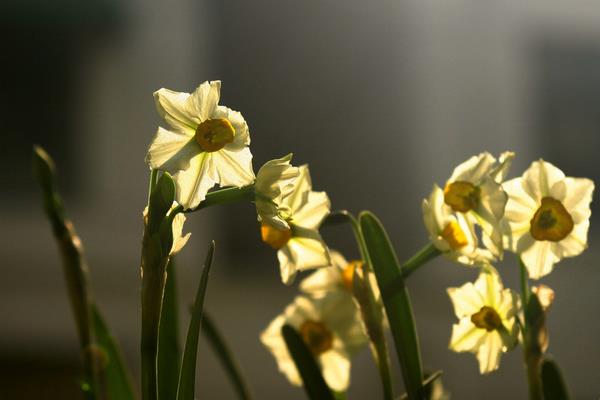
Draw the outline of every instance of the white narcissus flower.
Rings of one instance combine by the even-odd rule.
[[[299,286],[301,291],[316,298],[322,297],[332,292],[340,292],[345,293],[351,296],[353,291],[353,281],[355,269],[361,265],[362,261],[354,261],[349,263],[342,254],[334,250],[330,250],[331,262],[331,266],[319,269],[303,279]]]
[[[300,296],[295,299],[293,303],[286,308],[283,314],[276,318],[261,335],[261,341],[273,354],[280,370],[293,385],[302,385],[302,380],[288,351],[284,340],[281,334],[281,329],[284,324],[288,324],[295,328],[315,357],[321,368],[323,376],[329,387],[336,391],[345,391],[349,385],[350,377],[351,357],[367,345],[368,340],[360,321],[360,315],[351,298],[340,293],[331,293],[326,296],[316,299]]]
[[[491,250],[495,257],[501,257],[503,248],[501,222],[508,196],[503,190],[501,184],[506,175],[514,157],[514,153],[506,152],[501,154],[498,161],[488,151],[470,158],[455,168],[450,178],[446,183],[444,190],[444,201],[455,213],[462,213],[482,227],[482,239],[485,246]]]
[[[550,163],[540,160],[533,163],[523,176],[505,182],[503,186],[509,197],[505,213],[506,228],[505,235],[505,246],[520,256],[528,271],[530,278],[538,279],[550,273],[554,265],[563,258],[579,255],[587,246],[587,237],[591,212],[590,205],[595,184],[590,179],[566,177],[563,172]]]
[[[444,193],[439,186],[435,185],[429,198],[424,200],[422,206],[424,223],[429,234],[429,238],[433,245],[446,256],[451,259],[466,265],[473,265],[488,261],[493,260],[493,255],[488,251],[478,247],[478,241],[472,221],[467,218],[463,213],[454,213],[452,209],[444,201]]]
[[[269,161],[262,166],[258,172],[254,185],[255,191],[255,201],[259,222],[265,223],[276,227],[280,229],[289,229],[290,227],[287,221],[291,213],[288,205],[283,203],[283,200],[293,192],[295,179],[300,175],[300,169],[291,165],[292,154],[289,154],[282,158]]]
[[[499,366],[501,354],[515,347],[518,340],[518,331],[515,317],[519,310],[519,299],[517,294],[509,289],[503,289],[498,273],[489,265],[486,272],[481,272],[474,284],[469,282],[458,288],[449,288],[447,291],[452,301],[455,313],[459,320],[453,327],[449,348],[457,352],[470,352],[475,353],[479,362],[480,373],[484,374],[496,370]]]
[[[183,232],[183,228],[186,218],[183,213],[179,213],[173,218],[172,227],[173,243],[169,255],[171,256],[177,254],[185,245],[188,241],[191,235],[191,232],[188,232],[184,237]],[[172,206],[166,216],[170,216],[174,209],[180,205],[176,202],[173,202]],[[144,223],[147,224],[148,208],[149,207],[145,207],[143,214]]]
[[[146,161],[151,168],[169,172],[175,180],[177,189],[177,201],[186,209],[195,208],[205,197],[208,191],[215,185],[240,187],[253,183],[254,173],[252,167],[252,155],[249,150],[250,138],[247,124],[240,113],[219,104],[221,81],[203,82],[192,94],[175,92],[167,89],[161,89],[154,93],[157,108],[159,113],[170,126],[171,131],[160,127],[147,153]]]
[[[299,175],[293,182],[293,189],[290,194],[281,200],[280,209],[289,210],[289,215],[286,216],[285,221],[288,225],[287,229],[264,220],[261,224],[261,236],[263,241],[278,251],[282,281],[286,284],[292,284],[298,271],[322,267],[330,265],[330,255],[327,247],[318,231],[321,222],[330,213],[330,202],[326,193],[312,191],[312,186],[307,164],[299,167]]]

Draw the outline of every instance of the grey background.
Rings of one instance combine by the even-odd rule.
[[[385,222],[401,259],[406,259],[426,242],[419,205],[435,181],[442,184],[457,164],[476,152],[514,150],[518,154],[511,176],[517,176],[539,156],[556,163],[570,176],[600,177],[597,153],[600,137],[600,6],[594,1],[353,1],[144,1],[40,2],[4,1],[0,7],[0,29],[5,37],[0,68],[1,193],[0,204],[2,275],[0,282],[0,382],[6,398],[78,398],[74,389],[78,359],[75,331],[68,306],[58,257],[29,168],[31,144],[45,145],[57,160],[68,210],[84,242],[92,271],[95,293],[137,376],[139,321],[139,250],[148,171],[142,159],[160,120],[155,111],[151,92],[161,87],[190,92],[203,80],[222,79],[222,104],[241,111],[250,125],[255,171],[266,161],[293,151],[296,163],[310,163],[315,189],[328,191],[335,209],[372,210]],[[275,254],[260,242],[253,207],[246,204],[212,209],[191,217],[187,229],[194,232],[179,265],[180,300],[191,303],[206,245],[211,238],[217,239],[217,257],[206,304],[238,354],[258,398],[305,398],[302,390],[289,386],[258,339],[258,335],[297,293],[296,289],[281,285]],[[475,357],[446,350],[454,318],[444,289],[475,278],[473,272],[440,258],[411,278],[410,287],[426,366],[444,370],[444,383],[457,399],[526,398],[526,386],[520,350],[504,355],[499,372],[479,377]],[[598,296],[600,244],[593,215],[589,250],[578,258],[563,261],[544,282],[558,293],[550,317],[550,351],[562,366],[576,399],[594,399],[600,394]],[[233,392],[204,342],[199,351],[198,398],[233,399]],[[380,398],[380,386],[367,350],[353,363],[351,398]],[[330,245],[356,257],[349,229],[337,226],[323,232]],[[517,268],[510,253],[499,267],[507,286],[517,288]]]

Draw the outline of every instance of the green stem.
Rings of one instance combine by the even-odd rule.
[[[528,279],[528,273],[526,267],[520,258],[519,260],[521,291],[522,306],[524,311],[523,328],[523,350],[528,382],[529,400],[543,400],[541,380],[541,363],[542,359],[533,352],[530,335],[530,324],[527,318],[527,312],[530,296],[530,291]]]
[[[158,176],[158,170],[152,169],[151,172],[149,180],[148,197],[148,205],[149,203],[151,194],[156,184]]]
[[[184,213],[190,213],[215,205],[224,204],[228,204],[246,200],[249,201],[253,201],[255,197],[254,186],[253,184],[239,188],[232,187],[221,189],[208,193],[203,201],[195,209],[185,210]]]
[[[386,296],[390,295],[403,288],[405,284],[405,280],[417,270],[428,262],[441,254],[441,253],[431,242],[421,249],[401,266],[402,275],[393,281],[389,283],[386,287],[382,288],[382,295]]]
[[[405,280],[413,273],[423,265],[436,257],[442,253],[431,243],[429,243],[420,250],[412,257],[402,265],[401,269],[402,273],[402,279]]]
[[[369,324],[365,324],[370,332],[368,332],[371,339],[373,353],[378,369],[384,394],[384,399],[389,400],[393,399],[393,388],[390,363],[385,337],[383,334],[383,324],[380,320],[372,322],[378,326],[369,328]],[[369,304],[363,304],[359,301],[361,308],[363,308],[363,314],[368,313],[369,305],[376,307],[376,301],[368,277],[370,266],[370,262],[368,258],[368,253],[359,224],[355,217],[351,214],[347,213],[357,244],[363,263],[363,274],[368,292],[366,301]]]

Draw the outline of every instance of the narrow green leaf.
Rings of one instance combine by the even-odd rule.
[[[177,396],[177,400],[194,400],[195,388],[195,377],[198,342],[202,321],[204,300],[207,286],[210,269],[213,261],[215,243],[213,240],[209,246],[197,292],[188,331],[179,381]]]
[[[202,331],[204,336],[217,356],[233,386],[238,397],[243,400],[250,400],[252,397],[250,389],[245,380],[240,367],[234,355],[227,345],[224,338],[217,328],[210,316],[205,312],[203,316]]]
[[[569,400],[570,398],[568,390],[559,367],[554,360],[548,359],[544,359],[541,370],[543,390],[544,400]]]
[[[427,376],[422,384],[423,389],[425,392],[425,398],[428,400],[437,400],[450,398],[446,394],[440,379],[443,372],[440,370],[430,374],[426,374]],[[409,396],[405,393],[399,397],[398,400],[407,400]]]
[[[158,387],[159,399],[175,399],[177,394],[177,390],[179,378],[181,359],[179,340],[179,312],[177,298],[176,267],[174,258],[172,256],[167,267],[167,277],[160,318],[158,350],[157,362],[158,366]]]
[[[309,399],[314,400],[334,400],[334,395],[328,387],[321,373],[321,371],[315,359],[301,337],[294,328],[287,324],[282,327],[282,334],[289,352],[303,381],[303,385]]]
[[[397,289],[393,295],[383,297],[384,305],[389,322],[391,331],[395,344],[398,358],[409,399],[422,399],[424,395],[422,387],[423,373],[418,338],[408,291],[404,284],[398,285],[402,275],[399,262],[389,240],[387,233],[378,219],[371,212],[363,212],[359,216],[361,230],[364,237],[369,259],[380,288],[388,287],[393,282]]]
[[[103,390],[103,398],[110,400],[114,399],[125,400],[134,400],[136,397],[132,388],[130,373],[127,369],[124,363],[119,346],[111,334],[97,307],[93,306],[92,310],[94,321],[94,325],[97,345],[102,352],[99,356],[101,357],[99,375]]]

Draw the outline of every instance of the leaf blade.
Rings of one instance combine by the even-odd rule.
[[[202,323],[203,307],[205,297],[209,274],[213,261],[215,243],[213,240],[209,246],[205,261],[194,304],[191,320],[188,328],[188,332],[184,350],[183,358],[180,375],[177,394],[177,400],[194,400],[195,388],[195,378],[198,341]]]
[[[252,395],[249,386],[246,382],[238,362],[229,348],[223,336],[219,331],[212,318],[205,312],[203,316],[202,333],[219,359],[225,371],[231,382],[238,397],[243,400],[252,400]]]
[[[545,400],[569,400],[570,398],[568,390],[560,369],[554,360],[548,359],[544,359],[541,370],[541,375],[543,390],[543,395]]]
[[[364,237],[370,262],[376,277],[379,288],[385,288],[394,283],[397,289],[392,296],[384,296],[383,300],[390,327],[408,396],[411,399],[423,399],[423,372],[418,338],[408,291],[402,279],[402,274],[398,260],[384,228],[380,221],[371,212],[362,212],[359,216],[359,221],[362,233]]]
[[[159,399],[176,399],[181,363],[181,351],[179,341],[179,312],[177,299],[176,266],[172,256],[167,267],[167,275],[159,326],[158,357],[157,355],[158,373],[158,387]]]
[[[282,327],[281,332],[289,352],[303,381],[303,385],[309,399],[314,400],[335,400],[333,394],[327,385],[322,375],[319,367],[312,354],[305,344],[303,340],[293,327],[287,324]]]

